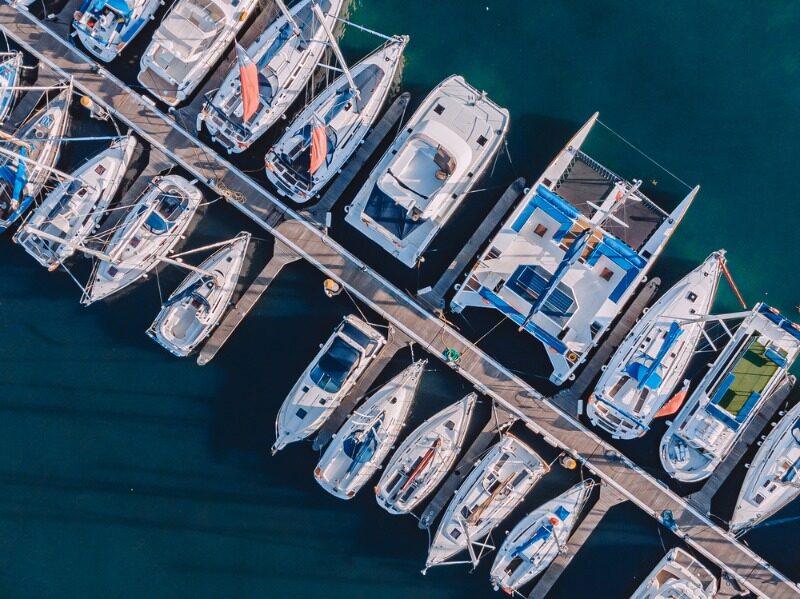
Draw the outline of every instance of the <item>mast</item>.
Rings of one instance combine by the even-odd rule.
[[[287,20],[292,26],[294,35],[300,36],[301,30],[299,26],[288,8],[282,0],[275,0],[276,3],[287,19]],[[313,5],[316,6],[316,4]]]
[[[350,88],[357,99],[360,97],[360,92],[355,83],[349,70],[339,47],[331,31],[319,6],[313,2],[312,9],[317,17],[329,40],[332,49],[336,57],[342,68],[344,74],[347,79]]]

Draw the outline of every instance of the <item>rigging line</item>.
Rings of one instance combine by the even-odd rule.
[[[694,188],[654,159],[607,125],[598,118],[596,121],[611,133],[645,158],[661,169],[666,173],[682,184],[690,190]]]
[[[155,274],[156,279],[157,283],[157,287],[159,295],[160,302],[163,306],[164,301],[162,291],[160,283],[160,278],[159,274],[158,265],[156,265]]]
[[[59,262],[59,265],[66,271],[69,276],[78,286],[81,290],[84,295],[86,294],[86,289],[78,280],[64,262]]]

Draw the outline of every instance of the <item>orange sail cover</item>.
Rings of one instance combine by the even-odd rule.
[[[653,418],[657,418],[670,416],[678,412],[682,405],[686,397],[687,389],[684,388],[673,395],[659,410]]]
[[[312,175],[323,165],[327,157],[327,140],[326,127],[323,125],[316,125],[312,131],[311,148],[311,157],[309,170]]]
[[[240,76],[243,107],[243,122],[247,122],[256,112],[259,102],[259,97],[258,72],[255,64],[243,48],[237,42],[236,46],[237,60]]]

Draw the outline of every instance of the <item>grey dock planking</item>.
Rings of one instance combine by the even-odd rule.
[[[444,297],[459,276],[476,256],[490,235],[524,191],[525,179],[520,177],[509,186],[492,208],[488,214],[436,283],[432,286],[418,291],[417,296],[435,309],[441,310],[445,309]]]
[[[480,391],[523,419],[529,428],[577,459],[584,467],[621,493],[651,517],[657,520],[664,509],[671,510],[678,525],[677,534],[696,551],[722,567],[750,590],[775,599],[800,597],[799,587],[762,558],[644,470],[617,453],[615,449],[554,403],[544,401],[541,394],[414,300],[287,206],[172,120],[122,82],[50,30],[48,26],[25,11],[8,5],[0,5],[0,29],[31,54],[47,63],[61,75],[73,77],[78,92],[90,94],[94,100],[183,167],[229,199],[231,204],[324,273],[342,283],[348,291],[425,349],[440,358],[445,345],[463,354],[454,369]],[[276,229],[277,220],[285,217],[287,228]]]
[[[579,551],[611,508],[626,501],[626,498],[605,484],[601,484],[598,500],[585,516],[568,540],[565,553],[559,553],[555,559],[547,568],[528,595],[528,599],[544,599],[553,587]]]

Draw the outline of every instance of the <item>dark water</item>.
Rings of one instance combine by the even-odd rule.
[[[205,368],[169,357],[143,335],[159,307],[158,285],[171,290],[183,275],[167,270],[118,299],[86,309],[78,306],[79,289],[66,277],[41,271],[17,246],[7,243],[0,279],[0,543],[0,594],[9,597],[117,596],[270,597],[488,597],[488,558],[474,574],[465,567],[438,568],[421,577],[428,539],[413,519],[392,517],[377,508],[368,488],[349,503],[328,496],[312,481],[316,455],[303,444],[268,458],[275,412],[289,388],[342,315],[356,310],[346,295],[326,300],[317,271],[301,263],[287,268],[217,359]],[[443,77],[458,72],[512,112],[508,154],[480,186],[490,190],[473,196],[438,239],[428,262],[418,273],[392,268],[373,248],[366,256],[409,290],[433,280],[505,186],[517,175],[533,180],[563,143],[592,112],[687,182],[703,186],[700,196],[654,270],[669,285],[716,248],[726,247],[733,273],[748,303],[766,299],[787,314],[798,315],[797,229],[800,222],[794,185],[800,129],[800,7],[786,2],[757,8],[747,3],[663,4],[652,3],[362,0],[351,7],[354,20],[384,32],[411,34],[402,84],[418,102]],[[675,539],[634,508],[623,506],[613,509],[554,590],[553,597],[627,597]],[[623,174],[639,177],[671,207],[685,189],[606,132],[596,143],[595,154]],[[791,577],[800,572],[799,521],[754,530],[747,538],[753,547]],[[468,391],[463,382],[431,359],[410,427]],[[482,344],[526,375],[537,376],[541,358],[532,342],[501,327]],[[230,207],[215,203],[190,235],[188,248],[229,236],[249,225]],[[576,482],[577,476],[556,466],[525,502],[520,514]],[[646,439],[623,449],[657,472],[656,431]],[[342,43],[347,57],[357,57],[375,45],[373,38],[349,32]],[[496,321],[487,313],[461,323],[469,334],[480,336]],[[333,235],[355,250],[371,248],[337,222]],[[408,364],[410,355],[401,353],[383,375],[384,379]],[[737,489],[725,488],[714,508],[722,513]],[[736,309],[735,298],[724,290],[716,308]],[[526,437],[549,460],[555,453],[531,435]],[[72,132],[99,131],[83,117]],[[267,241],[259,243],[256,263],[271,251]],[[777,518],[800,516],[795,503]],[[81,153],[68,151],[65,166]]]

